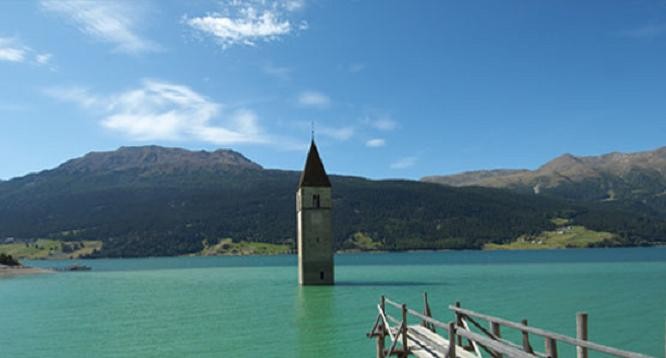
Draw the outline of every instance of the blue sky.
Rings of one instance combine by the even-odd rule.
[[[329,172],[375,178],[409,178],[489,168],[534,168],[565,152],[581,155],[647,150],[666,145],[666,1],[348,1],[344,0],[172,1],[89,2],[0,1],[0,178],[6,179],[49,168],[90,151],[112,150],[120,146],[153,144],[199,149],[233,148],[266,167],[301,170],[313,121],[321,154]]]

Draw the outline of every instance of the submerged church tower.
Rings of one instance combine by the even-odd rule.
[[[331,186],[313,138],[311,144],[304,169],[301,175],[296,197],[297,217],[298,272],[300,285],[334,285],[333,241],[332,236],[331,213],[332,206],[331,191]]]

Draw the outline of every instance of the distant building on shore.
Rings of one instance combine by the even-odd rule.
[[[304,169],[301,175],[296,197],[297,215],[298,274],[300,285],[334,285],[333,239],[331,220],[332,201],[330,181],[326,173],[313,138],[311,144]]]

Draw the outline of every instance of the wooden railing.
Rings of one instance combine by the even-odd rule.
[[[502,326],[518,330],[522,335],[522,350],[540,356],[554,358],[558,358],[557,342],[567,343],[576,347],[577,355],[578,358],[586,358],[588,355],[588,350],[591,350],[623,358],[649,358],[649,356],[638,353],[623,350],[591,342],[587,340],[587,313],[579,313],[577,316],[577,338],[575,338],[527,325],[527,319],[519,323],[461,308],[459,304],[449,306],[456,316],[457,321],[462,321],[467,320],[471,322],[488,337],[493,340],[514,346],[518,346],[511,342],[507,341],[501,338],[500,327]],[[545,353],[540,353],[534,351],[529,341],[529,334],[537,335],[544,338]],[[476,319],[487,321],[493,332],[489,332],[485,327],[477,322]],[[499,356],[499,354],[493,354],[493,356]]]
[[[462,308],[459,303],[448,307],[454,315],[454,321],[445,323],[433,318],[427,294],[424,294],[424,308],[422,313],[409,308],[404,304],[400,304],[382,296],[377,306],[378,316],[368,336],[377,339],[377,357],[382,358],[393,355],[408,357],[412,346],[421,346],[417,332],[421,326],[436,334],[439,328],[447,338],[440,335],[436,340],[440,342],[438,356],[443,353],[450,358],[460,357],[460,350],[466,351],[465,356],[484,357],[482,350],[488,355],[494,358],[514,357],[521,358],[558,358],[558,342],[571,345],[576,348],[577,358],[588,358],[588,351],[595,351],[622,358],[649,358],[649,356],[619,349],[588,341],[587,337],[587,313],[577,313],[577,337],[575,338],[531,326],[524,320],[520,323]],[[523,339],[520,345],[502,337],[502,327],[517,330]],[[544,352],[535,351],[530,342],[530,334],[540,336],[544,341]],[[387,306],[399,310],[400,320],[387,312]],[[409,318],[419,321],[419,325],[411,325],[407,322]],[[389,349],[385,347],[387,336],[390,340]],[[486,324],[479,323],[484,320]]]

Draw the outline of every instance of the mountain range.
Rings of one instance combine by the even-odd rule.
[[[535,170],[493,170],[469,172],[453,175],[423,177],[422,181],[458,187],[476,186],[494,188],[504,188],[519,193],[547,196],[579,201],[615,203],[617,205],[630,205],[666,215],[666,146],[656,150],[633,153],[620,153],[616,152],[599,156],[577,156],[566,154],[552,160]]]
[[[153,146],[139,147],[125,147],[109,152],[94,152],[66,162],[56,168],[0,182],[0,238],[76,240],[102,240],[102,250],[93,253],[93,257],[120,257],[180,255],[200,252],[206,245],[230,238],[236,241],[262,242],[293,245],[295,233],[295,193],[300,172],[266,169],[233,150],[199,151]],[[592,178],[597,169],[584,163],[598,163],[592,159],[563,157],[536,171],[505,171],[483,172],[443,180],[431,178],[426,180],[457,186],[406,180],[369,180],[364,178],[332,175],[334,236],[336,248],[345,248],[359,232],[385,250],[426,249],[477,249],[488,243],[508,243],[522,235],[535,234],[555,228],[554,219],[564,218],[574,224],[616,234],[623,246],[658,242],[666,238],[666,222],[664,215],[639,201],[640,211],[633,207],[637,193],[628,201],[623,201],[631,190],[614,186],[615,193],[612,199],[594,194],[581,196],[581,200],[567,196],[559,196],[556,183],[578,183],[579,176],[563,169],[575,163],[578,171]],[[638,175],[631,165],[622,178]],[[537,173],[557,173],[550,182]],[[540,180],[539,196],[535,194],[533,180]],[[652,192],[657,192],[655,171]],[[522,183],[513,185],[486,184],[491,183]],[[626,203],[622,205],[609,205],[610,201]],[[610,174],[604,174],[604,180],[610,180]],[[626,183],[625,179],[618,178],[614,181]]]

